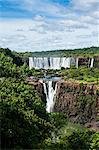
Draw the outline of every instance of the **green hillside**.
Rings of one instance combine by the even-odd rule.
[[[58,57],[67,56],[65,57],[73,56],[77,56],[90,57],[99,55],[99,47],[91,47],[89,48],[76,49],[66,50],[67,49],[62,50],[48,51],[34,52],[32,53],[34,57],[35,56],[60,56]]]

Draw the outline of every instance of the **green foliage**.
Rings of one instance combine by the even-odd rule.
[[[14,60],[10,57],[6,57],[3,53],[0,53],[0,77],[15,77],[13,76],[17,77],[19,74],[18,69],[15,63],[14,65],[12,61]]]
[[[66,137],[67,142],[68,140],[69,149],[78,150],[89,150],[90,146],[91,138],[90,137],[92,136],[92,132],[90,131],[78,132],[80,131],[76,132],[75,131],[68,137]]]
[[[48,51],[34,52],[31,54],[34,56],[39,56],[37,57],[41,56],[39,57],[44,56],[42,57],[47,56],[56,56],[60,57],[67,56],[65,57],[76,56],[89,57],[98,56],[99,54],[99,47],[91,47],[89,48],[85,48],[77,49],[67,50],[69,49],[65,50],[67,49],[62,50],[58,50]]]
[[[9,52],[9,49],[4,50],[6,51],[1,50],[3,51],[0,53],[0,91],[1,95],[0,100],[1,114],[1,148],[4,149],[29,149],[36,148],[34,149],[40,148],[41,143],[45,140],[45,138],[49,137],[52,129],[52,126],[48,120],[48,116],[46,112],[45,107],[43,103],[31,86],[28,85],[24,79],[31,73],[27,65],[25,64],[21,65],[14,63],[14,53],[13,56],[10,50]]]
[[[28,65],[28,58],[34,56],[42,57],[46,56],[49,57],[47,56],[51,56],[55,57],[53,56],[61,57],[66,56],[64,57],[76,56],[74,57],[78,56],[85,57],[89,58],[87,57],[99,56],[99,47],[92,47],[88,48],[75,49],[67,50],[69,49],[65,50],[67,49],[61,50],[46,51],[36,52],[28,52],[18,53],[14,51],[12,52],[7,48],[8,49],[0,48],[0,52],[4,53],[5,55],[13,58],[13,63],[16,63],[18,65],[23,65],[23,63],[27,63]]]
[[[97,141],[98,143],[98,133],[95,133],[86,129],[82,126],[77,124],[74,124],[68,121],[68,120],[63,114],[59,113],[52,113],[50,114],[51,122],[55,127],[54,126],[54,131],[52,133],[52,137],[45,140],[43,146],[42,150],[43,149],[47,149],[52,150],[52,149],[59,150],[90,150],[94,147],[97,148],[94,150],[97,150],[98,146]]]
[[[77,68],[71,68],[68,70],[64,69],[64,70],[59,71],[59,73],[62,77],[63,75],[65,80],[71,79],[78,80],[81,82],[96,82],[94,83],[99,84],[99,69],[97,68],[92,68],[81,67]]]
[[[1,138],[2,148],[7,148],[5,149],[12,148],[19,148],[17,147],[24,148],[39,148],[39,146],[44,139],[49,136],[50,136],[51,125],[48,121],[48,117],[45,110],[44,106],[42,102],[39,98],[35,91],[28,85],[22,81],[10,78],[7,79],[3,78],[2,78],[0,83],[1,103],[1,123],[2,121],[1,128]]]
[[[62,127],[64,125],[62,124],[67,124],[67,117],[62,113],[57,113],[59,112],[55,113],[54,112],[49,114],[50,118],[51,125],[52,123],[57,129]]]
[[[20,55],[17,54],[19,53],[13,52],[9,49],[8,48],[4,49],[5,48],[0,48],[0,53],[2,53],[6,56],[12,58],[13,63],[17,65],[18,66],[20,66],[24,64],[24,62],[20,56]]]
[[[31,75],[31,73],[28,66],[26,65],[28,64],[24,64],[21,66],[20,67],[13,63],[13,59],[10,57],[5,56],[3,53],[0,53],[0,77],[7,77],[8,79],[8,77],[23,78],[29,75],[30,73]]]
[[[98,150],[99,148],[99,132],[98,132],[94,134],[93,133],[92,140],[92,141],[90,145],[91,145],[91,146],[90,150]]]

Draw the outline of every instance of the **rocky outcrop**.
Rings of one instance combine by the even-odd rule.
[[[44,88],[42,82],[41,84],[40,80],[35,78],[29,77],[27,80],[28,84],[32,85],[34,90],[36,90],[39,96],[44,103],[45,105],[46,103],[46,96],[44,92]]]
[[[78,66],[85,66],[89,67],[90,65],[90,59],[88,58],[83,58],[85,57],[81,58],[78,58]]]
[[[95,63],[94,64],[95,68],[99,68],[99,56],[96,56],[95,59]]]
[[[78,60],[78,66],[85,66],[90,67],[91,66],[91,62],[92,58],[86,57],[79,57]],[[99,56],[95,56],[94,58],[93,56],[94,62],[93,63],[93,67],[98,68],[99,68]]]
[[[99,86],[97,86],[93,84],[83,84],[73,80],[69,81],[68,81],[61,80],[57,81],[57,89],[55,99],[54,112],[62,112],[73,122],[83,124],[87,127],[93,129],[97,131],[99,131]],[[41,99],[46,105],[46,96],[44,92],[43,82],[38,79],[34,79],[28,78],[28,83],[33,86],[33,90],[34,88],[38,93],[38,94],[41,98]],[[55,86],[53,83],[53,87]]]
[[[80,84],[79,82],[69,81],[59,81],[57,84],[56,103],[55,101],[54,111],[57,112],[61,112],[65,113],[67,117],[68,117],[74,122],[84,124],[94,122],[95,124],[99,118],[98,109],[99,111],[99,87],[98,87],[94,85]]]

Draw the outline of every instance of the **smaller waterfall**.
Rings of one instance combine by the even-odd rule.
[[[54,107],[55,102],[55,98],[54,100],[57,88],[57,83],[54,82],[55,83],[55,87],[53,88],[53,81],[49,80],[47,82],[46,80],[43,84],[44,88],[44,91],[46,95],[46,102],[47,100],[46,109],[47,112],[52,112]]]
[[[69,57],[67,58],[66,59],[66,64],[65,68],[70,68],[71,62],[71,58]]]
[[[79,66],[78,63],[79,59],[77,57],[76,60],[76,68],[80,67]]]
[[[29,68],[32,69],[34,65],[33,62],[33,57],[29,57]]]
[[[71,58],[70,65],[72,66],[76,66],[76,58],[72,57]]]
[[[89,57],[88,64],[88,68],[90,68],[91,59]]]
[[[94,62],[94,58],[92,58],[91,61],[90,68],[93,68]]]

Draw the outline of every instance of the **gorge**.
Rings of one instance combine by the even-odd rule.
[[[34,78],[34,83],[31,84],[34,86],[36,82],[36,88],[38,92],[39,92],[38,83],[42,85],[43,86],[39,86],[42,88],[41,96],[43,91],[43,94],[45,94],[46,104],[46,110],[48,113],[53,112],[63,112],[72,122],[79,123],[86,125],[86,124],[90,124],[90,127],[92,127],[94,123],[96,130],[98,130],[99,128],[99,122],[97,122],[97,121],[99,117],[99,94],[98,96],[99,87],[93,84],[80,84],[79,82],[75,81],[64,81],[63,79],[54,77],[49,79],[43,78],[45,79],[35,80]]]
[[[96,122],[96,120],[95,119],[99,117],[98,111],[99,107],[99,102],[98,91],[99,89],[97,87],[99,86],[95,86],[94,83],[89,84],[85,83],[80,84],[80,82],[78,81],[73,81],[73,82],[69,80],[66,81],[60,77],[58,78],[56,77],[46,76],[46,73],[44,73],[45,77],[40,79],[41,80],[38,79],[40,83],[42,88],[43,94],[45,97],[46,106],[46,110],[48,113],[53,112],[62,112],[74,122],[84,124],[91,122]],[[64,69],[69,68],[71,68],[71,66],[75,66],[77,68],[81,66],[86,66],[89,68],[93,68],[98,61],[98,57],[92,58],[94,57],[89,58],[85,57],[29,57],[29,65],[30,71],[32,68],[39,69],[43,69],[47,70],[52,69],[52,70],[64,68]],[[82,109],[82,113],[78,112]],[[87,109],[86,107],[87,104]]]

